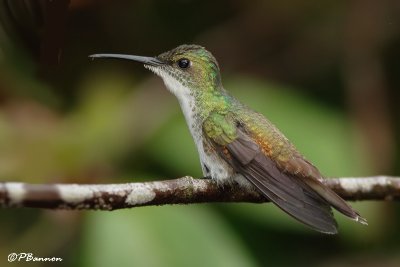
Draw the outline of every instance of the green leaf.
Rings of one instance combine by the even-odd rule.
[[[173,206],[136,208],[132,210],[126,210],[109,213],[99,212],[88,214],[84,228],[82,266],[150,266],[154,267],[161,266],[187,267],[206,266],[227,266],[231,267],[256,266],[255,262],[244,246],[229,227],[219,216],[207,207],[208,206]]]

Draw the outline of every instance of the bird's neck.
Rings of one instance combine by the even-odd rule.
[[[177,97],[189,128],[194,139],[199,139],[202,132],[202,124],[207,117],[212,113],[215,112],[223,114],[228,112],[231,107],[231,98],[223,88],[191,88],[175,82],[165,80],[165,83],[168,89]]]

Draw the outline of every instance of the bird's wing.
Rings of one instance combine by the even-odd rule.
[[[330,198],[337,202],[337,200],[331,193],[331,192],[339,198],[336,194],[316,179],[307,178],[303,179],[291,171],[300,169],[292,165],[282,170],[276,160],[271,159],[266,153],[264,147],[253,139],[252,134],[244,125],[237,121],[231,116],[227,115],[211,114],[203,124],[203,132],[206,139],[213,144],[220,156],[226,161],[231,164],[236,171],[241,174],[261,192],[281,209],[299,221],[319,231],[326,233],[337,233],[337,225],[330,206],[332,202],[325,199],[321,194],[327,191]],[[289,164],[305,164],[308,162],[294,162]],[[309,186],[308,179],[312,181],[312,186]],[[346,207],[342,209],[348,211]]]

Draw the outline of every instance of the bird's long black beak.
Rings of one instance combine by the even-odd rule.
[[[96,58],[110,58],[121,59],[130,60],[146,64],[146,65],[157,66],[165,65],[166,64],[162,61],[154,57],[148,57],[132,55],[118,54],[94,54],[89,56],[89,58],[93,59]]]

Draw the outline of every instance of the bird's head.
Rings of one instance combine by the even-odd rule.
[[[89,56],[92,58],[116,58],[136,61],[144,64],[145,68],[149,69],[162,78],[168,89],[178,97],[179,99],[188,94],[195,95],[205,92],[210,92],[217,90],[221,87],[221,81],[219,67],[217,62],[213,55],[203,47],[198,45],[182,45],[163,53],[155,57],[147,57],[131,55],[111,54],[97,54]]]

